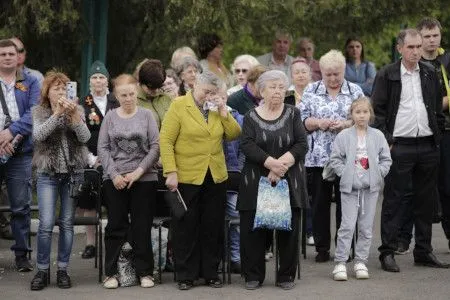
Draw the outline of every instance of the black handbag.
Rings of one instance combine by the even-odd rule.
[[[74,170],[73,166],[68,163],[64,149],[61,143],[60,148],[63,154],[64,160],[70,176],[69,192],[69,196],[76,201],[84,197],[88,197],[91,190],[91,185],[90,181],[85,181],[85,174],[83,169],[79,170]]]
[[[164,197],[167,204],[170,208],[172,213],[172,216],[178,219],[181,219],[185,214],[187,210],[187,207],[178,189],[177,190],[173,192],[169,191],[166,191]]]

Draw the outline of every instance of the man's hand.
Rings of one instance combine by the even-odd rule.
[[[7,144],[8,143],[9,143],[13,140],[13,136],[9,128],[3,129],[5,130],[0,131],[0,148],[5,148]]]

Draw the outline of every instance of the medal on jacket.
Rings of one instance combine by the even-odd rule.
[[[89,119],[89,124],[92,125],[99,125],[100,123],[100,119],[98,115],[96,114],[95,109],[96,108],[91,108],[91,112],[88,117]]]

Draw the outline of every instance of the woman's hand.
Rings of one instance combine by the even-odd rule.
[[[323,131],[325,131],[329,129],[332,124],[332,120],[328,119],[318,119],[318,128]]]
[[[270,171],[267,177],[268,177],[268,178],[272,183],[276,184],[280,181],[281,177],[274,173],[275,172]]]
[[[168,189],[172,192],[176,191],[178,187],[178,181],[177,172],[170,172],[172,173],[168,173],[167,176],[166,183],[165,183]]]
[[[331,122],[329,129],[334,131],[338,131],[338,132],[350,126],[349,120],[335,120]]]
[[[137,169],[132,172],[126,174],[125,176],[125,180],[128,182],[127,189],[130,189],[133,183],[140,179],[140,177],[144,174],[144,170],[140,167],[137,168]]]
[[[117,175],[113,180],[113,183],[115,187],[117,190],[121,190],[125,188],[126,187],[128,182],[127,182],[126,178],[121,175]]]
[[[273,172],[278,175],[276,176],[282,177],[287,172],[288,168],[288,167],[286,164],[279,160],[272,157],[268,157],[264,163],[264,166],[272,172]]]
[[[226,93],[224,93],[218,92],[218,93],[210,98],[210,101],[216,104],[217,105],[219,114],[223,117],[226,117],[228,113],[227,107],[226,105],[227,101],[227,97]]]

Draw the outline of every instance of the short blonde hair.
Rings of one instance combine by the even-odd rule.
[[[368,106],[370,114],[369,123],[370,124],[374,123],[375,117],[374,111],[372,106],[371,101],[368,97],[362,96],[353,101],[350,107],[349,112],[350,119],[353,111],[358,105],[365,104]]]
[[[326,68],[335,68],[340,67],[344,69],[345,69],[346,62],[345,57],[342,53],[341,51],[332,49],[321,57],[319,61],[320,69],[322,70]]]
[[[248,54],[244,54],[236,57],[233,63],[232,68],[232,72],[234,73],[234,66],[240,63],[248,63],[250,66],[250,68],[255,67],[253,66],[259,65],[259,61],[253,56]]]

